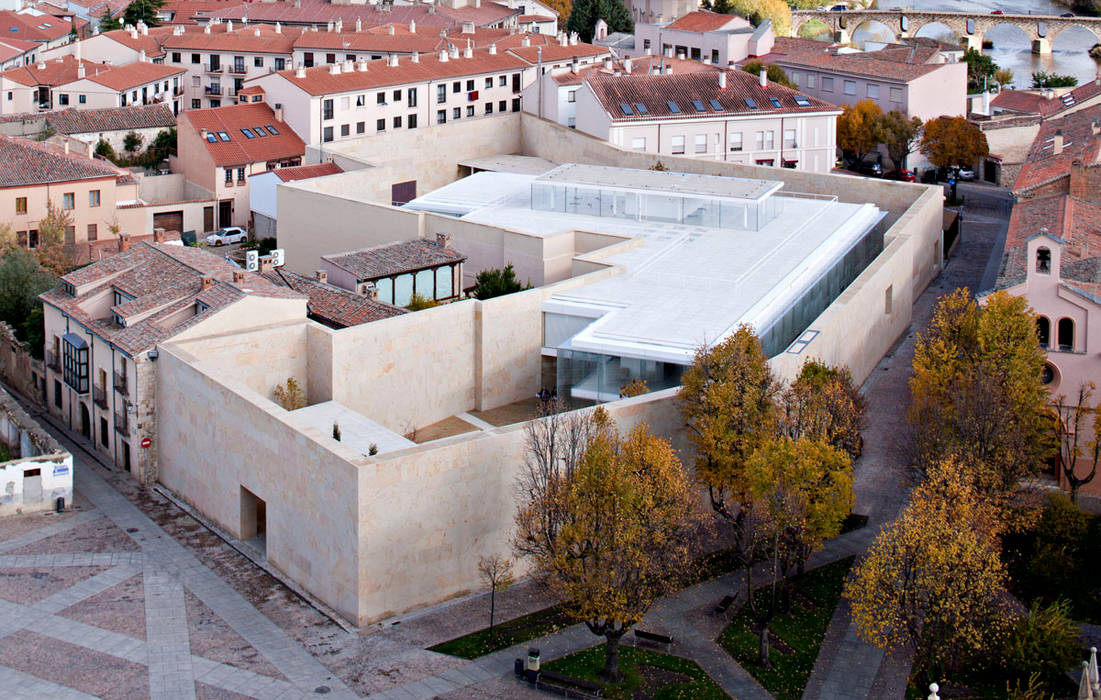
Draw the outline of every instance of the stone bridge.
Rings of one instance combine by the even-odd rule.
[[[1020,28],[1031,39],[1033,53],[1050,54],[1053,40],[1063,31],[1071,27],[1079,27],[1092,33],[1101,44],[1101,18],[1087,17],[1067,17],[1013,14],[996,15],[979,13],[895,9],[891,10],[793,11],[791,19],[791,35],[796,36],[800,28],[808,21],[819,20],[832,30],[836,41],[846,43],[850,41],[853,31],[871,20],[885,25],[897,38],[913,37],[923,27],[932,23],[938,23],[945,26],[970,48],[981,50],[984,34],[995,26],[1008,25]]]

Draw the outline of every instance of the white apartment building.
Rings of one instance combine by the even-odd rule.
[[[706,62],[717,65],[731,66],[749,57],[765,54],[772,50],[775,38],[770,21],[766,20],[756,27],[741,16],[722,14],[702,10],[689,13],[673,21],[662,23],[640,23],[636,25],[634,50],[629,52],[633,57],[650,53]]]
[[[521,111],[521,90],[534,79],[534,67],[510,53],[499,53],[493,46],[482,50],[466,49],[404,59],[395,56],[385,61],[348,61],[275,73],[248,81],[248,85],[263,89],[265,101],[274,106],[282,106],[283,119],[305,142],[311,144],[439,124],[456,120],[487,117],[502,113]]]
[[[650,153],[687,156],[753,165],[774,166],[822,173],[829,172],[835,161],[837,108],[825,102],[739,70],[677,74],[593,74],[576,93],[576,128],[624,149]]]

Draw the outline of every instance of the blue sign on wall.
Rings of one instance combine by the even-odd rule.
[[[53,468],[53,477],[61,476],[65,475],[69,473],[69,466],[64,464],[60,465],[55,465]]]

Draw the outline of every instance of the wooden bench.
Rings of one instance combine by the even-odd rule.
[[[635,629],[634,635],[637,642],[644,642],[661,645],[665,645],[667,647],[672,645],[674,640],[671,636]]]
[[[536,687],[542,690],[555,693],[566,697],[583,699],[601,697],[602,685],[551,671],[540,671]]]
[[[737,596],[727,595],[716,605],[714,612],[717,614],[724,614],[727,612],[737,599]]]

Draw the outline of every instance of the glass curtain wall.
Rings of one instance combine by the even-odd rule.
[[[650,392],[678,386],[685,367],[674,363],[613,356],[579,351],[560,346],[557,351],[557,389],[559,397],[568,397],[574,400],[605,402],[619,400],[621,389],[635,379],[644,380]]]

